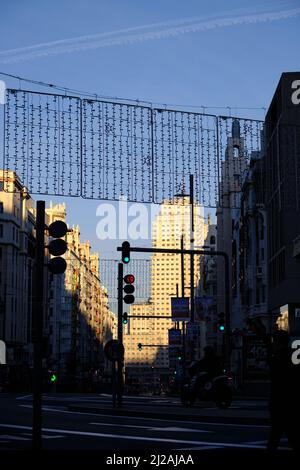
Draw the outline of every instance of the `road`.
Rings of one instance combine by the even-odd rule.
[[[268,424],[242,423],[230,422],[230,416],[235,413],[257,412],[266,405],[260,401],[235,401],[232,410],[225,410],[227,421],[220,416],[214,417],[214,422],[199,418],[199,413],[215,413],[214,404],[202,404],[195,408],[186,410],[187,416],[183,414],[177,416],[178,411],[184,411],[177,398],[124,397],[124,409],[130,408],[129,414],[120,416],[112,414],[111,398],[105,395],[53,394],[43,396],[43,448],[52,451],[101,451],[109,454],[129,452],[138,453],[177,453],[185,452],[210,453],[222,450],[238,451],[243,450],[260,451],[265,450],[268,432]],[[0,398],[0,450],[25,450],[31,448],[32,395],[15,395],[1,393]],[[147,410],[148,416],[130,416],[130,410]],[[287,448],[287,443],[284,439],[281,444],[285,454],[291,453]],[[76,404],[78,411],[71,410]],[[157,412],[161,412],[161,417],[157,417]],[[190,415],[194,413],[195,419]]]

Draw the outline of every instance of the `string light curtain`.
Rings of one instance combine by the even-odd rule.
[[[4,155],[3,168],[6,176],[12,169],[31,194],[83,197],[87,199],[117,200],[124,195],[128,201],[152,203],[161,203],[165,200],[173,200],[176,194],[189,191],[189,175],[194,174],[194,191],[195,201],[205,207],[238,207],[240,191],[243,175],[251,158],[261,152],[263,122],[249,119],[228,117],[154,107],[150,105],[108,101],[100,99],[84,99],[79,97],[10,89],[7,93],[4,115]]]

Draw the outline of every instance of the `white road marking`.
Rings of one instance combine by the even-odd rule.
[[[51,439],[62,438],[65,436],[58,435],[54,436],[50,436],[48,435],[42,434],[42,438],[45,439]],[[31,440],[32,438],[32,433],[22,433],[22,435],[26,435],[31,436]]]
[[[206,425],[213,426],[249,428],[254,428],[269,429],[269,425],[242,424],[228,423],[215,422],[199,421],[192,421],[182,420],[179,418],[175,420],[171,419],[154,418],[142,417],[136,417],[120,415],[87,412],[73,411],[65,410],[49,407],[43,407],[44,411],[61,413],[72,414],[84,415],[91,416],[101,416],[113,418],[127,419],[131,419],[147,421],[151,421],[166,422],[170,423],[170,421],[181,422],[179,423],[189,424]],[[32,405],[18,405],[21,407],[32,408]]]
[[[31,438],[21,437],[22,436],[8,435],[1,435],[1,438],[8,439],[11,441],[12,440],[28,441],[32,439]]]
[[[130,428],[135,428],[144,429],[152,431],[165,431],[184,432],[188,432],[207,433],[211,433],[214,431],[199,430],[194,428],[188,429],[189,428],[169,427],[154,427],[148,426],[130,425],[115,423],[114,423],[113,423],[91,422],[90,425],[109,426],[114,426]]]
[[[17,397],[16,400],[21,400],[25,399],[32,398],[32,396],[30,393],[29,395],[21,396],[22,397]]]
[[[190,447],[177,448],[173,450],[179,451],[198,450],[203,451],[201,450],[206,450],[219,449],[223,447],[221,446],[205,445],[197,447],[198,446]]]
[[[204,441],[197,441],[187,440],[173,439],[150,437],[132,436],[128,435],[112,434],[98,433],[72,430],[51,428],[43,428],[42,431],[47,432],[78,436],[95,437],[99,437],[111,439],[117,439],[145,441],[158,442],[174,443],[187,444],[200,446],[203,445],[210,446],[210,442]],[[212,442],[211,446],[234,448],[253,448],[264,449],[264,446],[256,445],[238,444],[225,442],[225,443],[216,442]],[[0,427],[8,428],[23,429],[32,429],[28,426],[15,425],[7,424],[0,424]]]

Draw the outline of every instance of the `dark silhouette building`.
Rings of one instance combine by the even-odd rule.
[[[300,333],[300,321],[297,308],[300,308],[300,169],[300,71],[282,74],[266,116],[265,125],[265,141],[266,205],[268,232],[268,306],[273,320],[279,317],[292,336]]]

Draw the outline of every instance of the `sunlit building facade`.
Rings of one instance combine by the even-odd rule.
[[[35,234],[34,225],[35,221],[34,204],[27,190],[13,171],[5,171],[5,184],[2,170],[0,172],[0,339],[6,342],[7,358],[7,364],[21,368],[30,360],[32,354],[31,331],[33,300],[33,279]],[[20,381],[24,372],[20,371]]]

